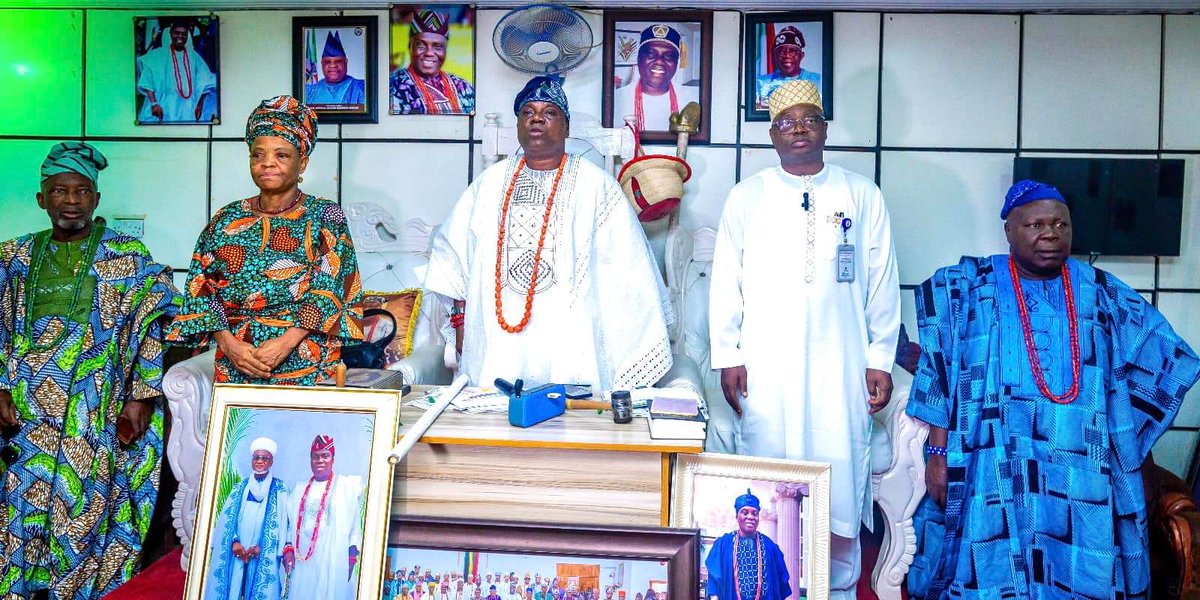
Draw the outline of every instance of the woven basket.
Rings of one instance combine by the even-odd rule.
[[[691,177],[691,169],[687,162],[674,156],[657,154],[653,155],[646,155],[640,144],[640,135],[636,128],[630,127],[634,134],[635,144],[635,157],[624,165],[618,175],[618,180],[627,197],[631,202],[640,221],[647,222],[656,220],[668,215],[680,204],[683,193],[683,184]]]

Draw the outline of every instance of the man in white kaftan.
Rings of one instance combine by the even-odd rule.
[[[362,498],[363,486],[362,477],[333,474],[334,447],[332,438],[319,434],[312,443],[310,457],[313,476],[293,486],[289,506],[289,548],[285,550],[284,567],[290,570],[287,598],[291,600],[350,600],[356,598],[357,580],[356,567],[361,543]]]
[[[489,385],[497,378],[542,382],[591,384],[596,389],[627,389],[655,384],[672,366],[666,320],[665,291],[643,230],[616,180],[585,159],[564,153],[570,115],[558,77],[537,77],[527,85],[514,104],[524,156],[511,157],[484,171],[469,187],[435,237],[425,287],[464,306],[460,367],[474,385]],[[540,254],[534,283],[535,258]]]
[[[137,118],[141,124],[210,122],[213,118],[212,111],[205,108],[205,96],[217,93],[217,78],[202,57],[192,47],[190,27],[187,23],[179,22],[170,25],[162,33],[162,45],[137,58],[137,91],[145,97]]]
[[[889,218],[880,190],[870,180],[822,161],[826,130],[817,89],[810,81],[795,81],[780,87],[771,97],[772,139],[783,163],[742,181],[731,191],[723,211],[714,256],[710,294],[711,364],[722,371],[722,386],[727,400],[741,419],[736,443],[739,454],[826,462],[832,464],[831,549],[831,598],[852,597],[860,573],[859,522],[872,526],[869,446],[872,414],[887,405],[891,391],[890,369],[895,357],[900,321],[900,292]]]
[[[282,597],[284,574],[282,567],[288,524],[288,490],[284,482],[269,473],[278,447],[275,441],[261,436],[252,441],[250,447],[252,475],[234,486],[224,504],[215,532],[211,553],[213,568],[206,586],[205,597],[210,600],[278,600]]]

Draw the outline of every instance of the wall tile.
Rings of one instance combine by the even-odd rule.
[[[0,10],[0,89],[6,90],[0,97],[0,135],[32,135],[74,137],[80,135],[83,85],[82,53],[83,12],[75,10],[11,10]]]
[[[1163,147],[1174,150],[1200,150],[1200,119],[1196,118],[1197,98],[1200,98],[1200,15],[1167,15],[1164,42],[1163,123]]]
[[[343,148],[343,205],[359,201],[370,201],[389,209],[401,224],[411,218],[420,218],[431,224],[439,224],[447,217],[467,185],[467,172],[466,163],[469,150],[465,144],[429,143],[344,143]],[[436,178],[428,176],[428,165],[447,165]]]
[[[1200,293],[1175,293],[1159,292],[1157,306],[1176,332],[1194,349],[1200,348]],[[1173,425],[1188,427],[1200,427],[1200,386],[1195,386],[1187,396]]]
[[[1179,289],[1186,288],[1195,289],[1200,287],[1200,178],[1200,156],[1194,155],[1164,155],[1163,158],[1180,158],[1186,161],[1184,185],[1180,253],[1179,257],[1164,257],[1160,259],[1160,275],[1159,286]]]
[[[1188,470],[1191,464],[1200,434],[1196,432],[1183,430],[1169,430],[1160,439],[1153,449],[1153,455],[1155,463],[1182,478],[1186,478]]]

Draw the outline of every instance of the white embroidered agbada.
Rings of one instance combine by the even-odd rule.
[[[137,58],[138,67],[137,82],[138,92],[146,97],[138,118],[140,123],[198,122],[211,119],[211,115],[201,114],[201,119],[197,119],[194,110],[205,94],[216,92],[217,79],[204,60],[193,48],[190,32],[184,50],[177,52],[171,49],[170,26],[161,32],[161,46]],[[152,114],[152,103],[149,99],[147,92],[153,92],[157,104],[164,110],[161,121]]]
[[[870,180],[831,164],[811,178],[811,214],[802,207],[805,181],[777,167],[764,170],[734,186],[725,205],[715,248],[710,295],[711,364],[714,369],[746,365],[748,384],[737,446],[740,454],[827,462],[832,465],[831,532],[847,539],[858,536],[859,522],[872,526],[869,447],[871,423],[865,377],[867,367],[889,372],[894,361],[901,316],[898,276],[888,214],[880,190]],[[843,243],[842,219],[852,219],[845,241],[855,246],[854,282],[837,282],[836,270],[837,246]],[[810,216],[815,226],[811,246],[807,234]],[[806,282],[811,257],[811,283]]]
[[[361,477],[334,474],[311,558],[304,560],[309,553],[325,483],[313,480],[304,504],[303,522],[299,524],[299,545],[295,546],[297,538],[296,527],[301,514],[301,502],[308,480],[299,481],[292,488],[289,505],[289,543],[294,545],[296,561],[288,585],[288,600],[350,600],[356,598],[357,574],[349,579],[349,547],[354,546],[362,552],[361,514],[363,486]]]
[[[559,383],[588,383],[597,390],[622,389],[653,385],[671,368],[672,360],[667,331],[667,295],[644,233],[618,183],[600,168],[577,156],[569,156],[553,202],[529,324],[516,335],[501,329],[496,316],[495,277],[501,208],[519,160],[511,157],[485,170],[466,190],[434,239],[425,287],[431,291],[466,303],[463,350],[458,369],[475,385],[491,385],[496,378]],[[500,265],[504,317],[511,326],[521,322],[535,253],[555,172],[524,168],[514,186]]]

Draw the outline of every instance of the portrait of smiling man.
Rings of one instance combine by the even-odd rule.
[[[419,9],[412,13],[406,50],[410,62],[393,70],[389,81],[391,114],[473,114],[475,105],[475,92],[471,83],[459,76],[445,70],[449,52],[452,23],[458,22],[449,10],[457,7],[440,7],[440,11]],[[461,20],[472,21],[470,7],[459,7],[465,13]],[[456,35],[464,35],[469,42],[471,31],[458,28]],[[397,53],[400,41],[394,40],[393,55]]]
[[[339,30],[333,30],[327,32],[320,60],[320,71],[322,78],[314,83],[306,84],[304,103],[317,106],[331,104],[340,105],[363,105],[366,101],[364,80],[356,78],[348,74],[349,60]]]
[[[678,24],[655,23],[643,29],[640,34],[635,72],[636,76],[626,85],[613,92],[613,123],[621,123],[626,116],[633,116],[640,131],[669,131],[669,115],[678,112],[690,102],[698,101],[700,87],[689,77],[687,44]],[[694,49],[691,60],[696,60]]]

